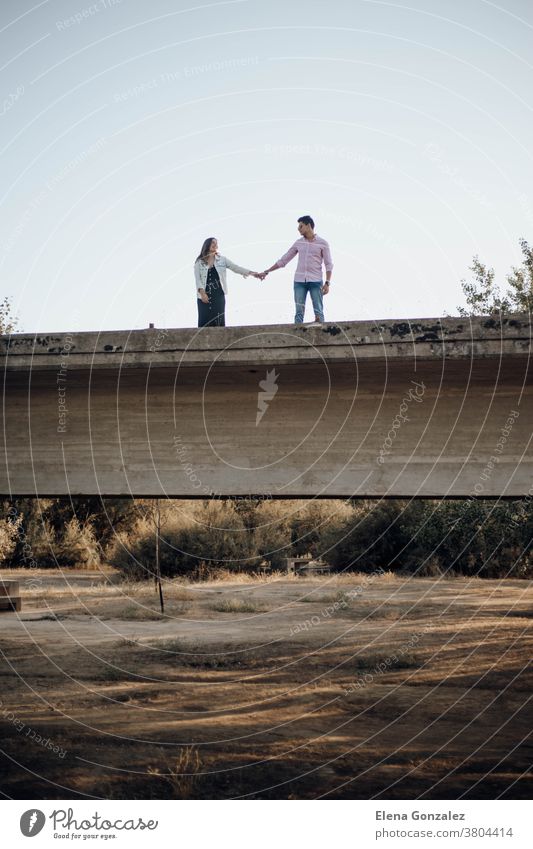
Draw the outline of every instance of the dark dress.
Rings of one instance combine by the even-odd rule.
[[[207,295],[209,299],[209,303],[205,303],[199,298],[197,299],[198,307],[198,327],[211,326],[225,327],[225,296],[218,273],[214,265],[208,269],[207,279],[205,289]]]

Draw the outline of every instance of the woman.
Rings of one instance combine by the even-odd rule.
[[[225,327],[225,296],[227,292],[226,273],[227,268],[245,277],[251,275],[259,279],[264,279],[264,275],[244,268],[237,265],[227,258],[218,253],[218,243],[216,238],[210,236],[204,242],[200,253],[194,265],[195,280],[198,308],[198,327],[213,326]]]

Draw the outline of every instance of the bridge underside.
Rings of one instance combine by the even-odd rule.
[[[395,340],[391,321],[379,326],[361,323],[320,328],[242,328],[190,331],[137,331],[133,333],[77,334],[67,352],[63,336],[45,337],[46,346],[36,347],[36,337],[14,336],[5,350],[3,450],[0,491],[9,496],[89,495],[185,498],[252,494],[267,497],[519,497],[528,493],[533,481],[533,462],[530,444],[533,418],[529,357],[529,324],[483,328],[479,320],[459,332],[457,319],[431,320],[435,339],[428,339],[424,323]]]

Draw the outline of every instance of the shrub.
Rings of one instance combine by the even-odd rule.
[[[10,559],[15,550],[20,526],[22,519],[20,516],[13,519],[0,519],[0,562],[4,563]]]
[[[383,501],[373,505],[366,503],[338,528],[334,528],[325,533],[323,543],[325,548],[323,557],[336,569],[370,572],[378,568],[388,569],[396,565],[400,554],[404,549],[409,537],[409,530],[401,520],[403,502],[397,501]]]
[[[204,563],[210,568],[222,567],[231,570],[236,570],[257,565],[259,559],[254,550],[253,533],[245,527],[242,518],[234,511],[229,503],[212,501],[205,508],[198,507],[189,525],[181,527],[161,527],[160,546],[160,562],[162,575],[169,577],[184,575],[194,575],[200,572]],[[135,535],[120,538],[109,556],[111,564],[132,576],[147,577],[153,575],[155,560],[155,528],[146,521],[142,527],[138,527]]]

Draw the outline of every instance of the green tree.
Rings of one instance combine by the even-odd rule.
[[[18,317],[14,316],[12,310],[12,305],[9,297],[6,296],[0,303],[0,335],[6,335],[12,333],[17,329],[18,321]]]
[[[324,559],[335,569],[362,572],[371,572],[377,568],[394,569],[399,565],[398,559],[405,551],[413,532],[412,528],[407,526],[405,515],[407,507],[405,502],[391,499],[377,502],[367,501],[362,504],[360,510],[355,511],[353,517],[346,519],[343,524],[324,533],[322,542]]]
[[[506,276],[507,286],[503,292],[495,282],[495,269],[489,268],[480,261],[478,256],[474,257],[470,269],[473,273],[473,280],[469,282],[463,279],[461,283],[467,306],[458,307],[460,316],[481,315],[490,315],[496,313],[510,313],[529,312],[533,311],[533,249],[524,238],[519,240],[523,258],[521,266],[517,267],[513,266],[510,273]]]

